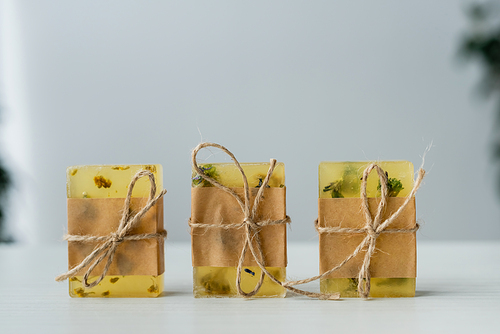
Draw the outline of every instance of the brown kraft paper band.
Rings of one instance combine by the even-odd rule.
[[[413,198],[396,219],[377,239],[376,250],[371,259],[370,269],[371,277],[388,278],[416,278],[416,232],[402,233],[389,233],[393,230],[407,230],[416,228],[416,220],[415,199]],[[366,220],[360,206],[361,198],[334,198],[330,199],[318,199],[319,211],[318,228],[339,227],[349,229],[363,229]],[[366,232],[354,233],[319,233],[320,261],[320,273],[324,273],[341,262],[351,254],[366,236]],[[326,278],[357,278],[366,252],[360,252],[353,259],[346,263],[342,267],[328,275]],[[382,216],[382,221],[386,220],[389,216],[401,207],[407,198],[389,197],[387,201],[387,206]],[[373,217],[380,202],[380,198],[368,198],[370,212]]]
[[[68,206],[68,234],[86,236],[101,236],[106,237],[116,232],[119,225],[122,214],[124,198],[68,198],[67,202]],[[118,246],[112,262],[106,275],[148,275],[157,276],[164,273],[164,238],[150,238],[141,240],[126,240]],[[163,199],[161,198],[155,205],[151,207],[138,223],[130,232],[130,235],[151,234],[163,232]],[[68,265],[70,269],[82,262],[95,248],[100,242],[88,242],[68,241]],[[148,200],[148,198],[131,198],[130,208],[132,212],[140,210]],[[97,274],[103,271],[106,262],[104,261],[97,265],[93,272]],[[75,275],[83,276],[88,268],[84,268]]]
[[[231,194],[214,187],[200,187],[192,188],[191,195],[192,204],[191,209],[191,222],[197,224],[217,225],[242,224],[241,227],[223,228],[214,228],[192,227],[191,231],[192,237],[192,266],[236,267],[245,241],[245,230],[243,226],[244,215],[241,208]],[[286,267],[287,263],[286,250],[286,223],[261,227],[259,233],[266,267]],[[286,188],[265,188],[263,198],[259,205],[255,222],[281,220],[286,218]],[[251,253],[247,251],[243,264],[245,266],[258,266]],[[244,188],[231,188],[241,199],[244,195]],[[259,188],[253,188],[250,195],[252,204]]]

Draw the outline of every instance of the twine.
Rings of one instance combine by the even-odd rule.
[[[142,170],[135,174],[129,185],[127,194],[124,204],[123,212],[118,229],[114,232],[107,236],[77,235],[72,235],[66,234],[63,240],[78,242],[102,242],[102,244],[97,246],[81,263],[65,273],[56,277],[55,280],[59,282],[76,275],[79,271],[89,266],[83,277],[82,284],[87,288],[91,288],[99,284],[105,277],[113,260],[116,250],[121,243],[132,240],[163,239],[167,236],[167,232],[163,230],[161,232],[145,234],[137,234],[129,235],[130,231],[133,229],[149,210],[152,207],[159,201],[167,191],[163,189],[158,196],[154,197],[156,192],[155,176],[150,171]],[[130,212],[130,205],[133,189],[137,180],[148,175],[151,185],[148,201],[144,207],[136,214],[132,216]],[[90,275],[97,265],[106,259],[107,258],[105,266],[100,276],[90,284],[88,281]]]
[[[371,164],[364,170],[362,179],[361,188],[362,209],[365,215],[365,226],[360,229],[333,227],[318,227],[318,219],[314,222],[318,233],[340,233],[351,234],[366,233],[365,237],[351,255],[344,259],[341,263],[322,274],[307,279],[290,282],[286,282],[285,285],[296,285],[308,283],[325,277],[339,269],[366,248],[366,252],[360,269],[358,275],[358,292],[361,297],[368,298],[371,286],[370,281],[371,276],[369,270],[371,259],[375,251],[375,247],[378,236],[383,233],[411,233],[416,232],[419,228],[418,223],[414,228],[408,229],[395,229],[387,230],[388,226],[393,223],[410,202],[418,190],[425,175],[425,171],[421,166],[418,171],[414,186],[404,202],[397,211],[384,221],[380,221],[385,208],[386,208],[388,195],[387,182],[387,177],[383,169],[376,164]],[[374,168],[377,172],[380,180],[382,196],[375,217],[372,219],[369,209],[366,188],[368,175]]]
[[[241,166],[233,154],[223,146],[215,143],[201,143],[192,151],[192,165],[196,172],[204,179],[216,187],[230,194],[238,203],[244,215],[243,221],[239,223],[223,225],[217,224],[200,224],[189,221],[189,227],[214,228],[221,228],[225,229],[236,228],[245,228],[245,241],[238,262],[236,284],[238,294],[246,298],[251,297],[258,293],[263,283],[264,277],[267,276],[275,283],[295,293],[314,298],[325,299],[338,299],[340,294],[324,294],[309,292],[295,288],[279,280],[266,269],[259,233],[260,229],[264,226],[286,224],[292,222],[287,215],[285,219],[272,221],[268,220],[262,221],[257,221],[257,210],[266,188],[276,165],[276,159],[271,159],[269,168],[267,174],[260,187],[255,198],[252,209],[250,209],[250,191],[246,175]],[[243,200],[231,189],[223,185],[204,173],[202,169],[197,165],[196,157],[199,151],[207,147],[213,147],[218,148],[229,155],[242,175],[244,187],[244,196]],[[244,259],[249,249],[257,264],[261,270],[259,281],[252,291],[247,293],[241,289],[241,276]]]
[[[236,283],[238,294],[244,297],[252,297],[258,292],[262,285],[264,277],[268,276],[273,282],[295,293],[314,298],[325,300],[340,299],[340,293],[325,294],[309,292],[292,286],[312,282],[325,277],[339,269],[367,247],[366,253],[358,275],[358,293],[364,298],[369,297],[370,287],[370,273],[369,269],[371,258],[375,250],[376,240],[381,233],[412,233],[418,231],[419,225],[411,229],[386,229],[390,224],[394,222],[401,213],[407,206],[418,190],[425,175],[425,170],[421,167],[418,171],[418,175],[413,188],[403,204],[386,221],[381,221],[383,212],[386,207],[388,194],[387,183],[387,177],[384,171],[377,164],[371,164],[364,170],[362,179],[361,190],[362,208],[364,212],[366,221],[364,228],[358,229],[335,227],[318,227],[318,220],[314,221],[318,233],[344,233],[351,234],[366,233],[366,236],[353,253],[336,266],[322,274],[307,279],[282,282],[272,275],[265,267],[260,239],[258,233],[262,226],[290,223],[290,219],[287,215],[284,220],[268,221],[256,221],[256,213],[264,191],[275,168],[276,160],[271,158],[268,172],[256,196],[252,210],[250,212],[250,193],[247,178],[241,166],[233,154],[227,149],[221,145],[213,143],[201,143],[192,151],[192,166],[201,177],[216,187],[232,195],[239,205],[244,215],[244,220],[240,223],[228,224],[224,225],[218,224],[200,224],[189,221],[190,227],[231,229],[229,228],[245,228],[245,242],[239,258],[237,270],[237,279]],[[229,155],[242,175],[244,186],[244,201],[235,192],[204,173],[197,163],[196,155],[204,147],[213,147],[218,148]],[[244,292],[241,288],[241,273],[245,256],[249,248],[252,255],[261,270],[261,276],[254,290],[248,293]],[[369,209],[366,188],[368,175],[375,168],[380,178],[382,197],[375,218],[372,219]],[[251,241],[255,239],[256,249]]]

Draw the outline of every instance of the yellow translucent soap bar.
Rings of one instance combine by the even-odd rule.
[[[360,197],[360,189],[363,172],[372,162],[322,162],[319,166],[319,198],[345,198]],[[408,161],[377,161],[376,163],[387,173],[388,181],[388,195],[392,197],[406,197],[412,189],[414,180],[414,168],[412,163]],[[370,297],[411,297],[415,296],[416,278],[371,278],[371,284]],[[320,286],[321,292],[326,293],[340,292],[341,297],[358,297],[357,287],[359,278],[333,278],[321,279]],[[367,179],[367,197],[381,197],[379,175],[374,169]]]
[[[156,183],[157,190],[156,195],[160,193],[163,188],[163,179],[162,166],[158,164],[154,165],[92,165],[72,166],[67,168],[67,198],[125,198],[127,195],[128,187],[133,176],[138,172],[142,170],[147,170],[153,173]],[[143,177],[136,182],[132,193],[132,197],[148,197],[150,193],[150,183],[149,178]]]
[[[196,298],[211,297],[238,297],[236,285],[237,267],[214,267],[202,266],[204,267],[193,267],[193,293]],[[243,182],[241,173],[233,163],[214,163],[212,164],[201,164],[199,165],[205,174],[213,178],[225,186],[232,188],[243,188]],[[247,177],[248,183],[250,188],[255,188],[261,185],[267,174],[270,164],[268,163],[240,163]],[[261,270],[257,267],[250,266],[243,268],[241,286],[243,290],[248,292],[252,291],[259,281]],[[286,293],[286,289],[273,282],[266,276],[260,290],[254,297],[285,297]],[[283,163],[277,163],[274,171],[268,183],[268,187],[279,187],[283,188],[285,185],[285,172]],[[268,271],[281,281],[285,280],[286,276],[286,267],[265,267]],[[213,186],[207,181],[203,180],[200,176],[193,172],[192,177],[192,187],[208,187]],[[240,249],[235,249],[235,252],[240,252]]]
[[[163,176],[161,164],[153,165],[99,165],[91,166],[87,165],[67,167],[67,198],[121,198],[125,200],[130,182],[134,175],[141,170],[149,170],[154,174],[157,190],[156,196],[163,188]],[[92,288],[85,288],[82,283],[83,276],[76,276],[69,278],[69,293],[71,297],[157,297],[163,292],[164,286],[163,274],[155,276],[149,275],[133,275],[121,276],[111,275],[107,276],[96,286]],[[149,197],[151,187],[149,178],[143,177],[137,181],[133,190],[132,197]],[[91,282],[97,277],[90,277],[89,281]]]
[[[71,297],[157,297],[164,291],[164,281],[163,274],[157,276],[145,275],[138,275],[118,276],[108,275],[96,286],[92,288],[85,288],[82,283],[83,276],[74,276],[69,279],[69,293]],[[89,282],[92,282],[92,277]]]
[[[237,291],[236,282],[237,272],[235,267],[213,267],[203,266],[203,267],[193,267],[193,292],[195,297],[234,297],[238,295]],[[243,291],[252,291],[257,284],[260,278],[261,271],[259,267],[249,266],[243,268],[242,275],[242,280],[241,287]],[[284,297],[285,293],[284,288],[271,281],[266,275],[263,284],[261,288],[254,297]],[[286,277],[286,268],[270,267],[265,267],[269,272],[280,281],[284,281]]]

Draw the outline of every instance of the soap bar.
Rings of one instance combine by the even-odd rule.
[[[149,170],[155,176],[156,196],[163,190],[162,165],[114,165],[72,166],[67,168],[68,226],[68,233],[74,235],[88,235],[107,236],[116,231],[118,227],[130,183],[135,174],[142,170]],[[143,240],[125,241],[118,246],[109,270],[103,280],[96,287],[87,288],[81,283],[87,267],[69,279],[69,293],[71,297],[158,297],[164,289],[164,243],[162,238],[152,238]],[[151,208],[136,226],[132,229],[131,234],[156,233],[163,230],[163,198]],[[147,202],[151,187],[149,177],[142,177],[136,183],[133,189],[130,209],[135,212],[141,209]],[[70,269],[80,263],[99,243],[87,243],[70,241],[68,247]],[[89,282],[93,281],[102,273],[102,262],[90,275]]]
[[[319,225],[324,226],[335,226],[351,228],[362,228],[365,222],[361,210],[360,193],[361,181],[364,170],[373,162],[322,162],[319,166]],[[371,279],[370,297],[413,297],[415,293],[415,284],[416,242],[415,233],[404,233],[400,234],[383,234],[377,239],[376,250],[370,265]],[[348,256],[363,239],[363,234],[358,235],[335,233],[320,233],[320,272],[324,273]],[[364,252],[356,257],[339,270],[320,280],[320,288],[322,293],[330,293],[339,292],[342,297],[358,297],[358,280],[357,276]],[[400,198],[405,197],[410,193],[413,186],[414,171],[412,163],[407,161],[379,161],[375,163],[385,171],[388,179],[388,196],[392,198]],[[373,217],[376,211],[376,206],[381,195],[381,187],[378,174],[374,169],[367,178],[367,196],[370,202],[370,211]],[[399,218],[398,226],[390,226],[406,229],[415,226],[414,201]],[[398,208],[404,200],[393,200],[389,199],[384,219]],[[351,222],[354,216],[358,217],[359,222]],[[326,259],[337,256],[334,261]]]
[[[193,268],[193,293],[196,298],[211,297],[238,297],[236,282],[238,260],[243,246],[243,229],[226,230],[221,228],[212,228],[208,229],[193,227],[192,232]],[[213,187],[211,183],[203,179],[193,171],[192,178],[192,219],[211,223],[215,220],[242,215],[241,210],[235,200],[221,190]],[[266,269],[279,280],[283,282],[286,277],[286,225],[281,225],[261,227],[259,235],[266,260]],[[264,194],[264,198],[259,206],[260,211],[273,214],[264,218],[277,219],[282,219],[286,217],[284,192],[285,184],[284,163],[277,163]],[[212,164],[199,164],[204,173],[222,184],[234,190],[242,197],[243,193],[243,182],[241,173],[233,163],[214,163]],[[256,194],[267,174],[270,163],[241,163],[249,184],[252,197]],[[242,272],[241,289],[246,292],[252,291],[259,281],[261,270],[251,258],[250,251],[247,251]],[[255,297],[284,297],[287,291],[281,286],[273,282],[266,276],[262,285]],[[275,203],[271,197],[276,195],[278,199]],[[242,222],[235,219],[232,223],[238,223]],[[220,204],[221,199],[225,204]]]

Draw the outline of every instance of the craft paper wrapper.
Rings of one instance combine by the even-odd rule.
[[[245,236],[244,227],[227,229],[210,227],[208,228],[192,227],[192,261],[194,267],[202,266],[223,267],[236,267],[244,244]],[[231,195],[220,189],[213,187],[192,188],[191,195],[192,201],[191,223],[204,224],[238,224],[243,222],[244,215],[240,206]],[[286,267],[287,263],[286,250],[286,224],[267,226],[262,227],[259,232],[266,267]],[[258,218],[255,222],[263,220],[279,220],[286,219],[285,188],[265,188],[258,210]],[[243,265],[248,266],[258,266],[248,248]],[[244,188],[232,188],[240,197],[244,199]],[[251,188],[250,204],[253,202],[258,190],[257,188]]]
[[[75,235],[108,236],[117,231],[122,214],[125,198],[68,198],[68,234]],[[152,238],[138,241],[125,241],[118,246],[112,263],[106,275],[110,276],[117,275],[148,275],[157,276],[164,273],[164,238]],[[135,227],[131,230],[130,234],[157,233],[163,231],[163,197],[150,209]],[[98,243],[80,242],[68,242],[68,257],[70,270],[91,253]],[[139,211],[147,202],[148,198],[132,198],[130,207],[133,212]],[[105,266],[106,260],[100,263],[92,272],[90,276],[98,276]],[[84,276],[87,267],[79,272],[74,276]]]
[[[416,278],[416,232],[407,232],[405,233],[382,233],[377,239],[375,252],[371,259],[370,272],[372,278]],[[363,228],[366,221],[361,207],[362,199],[358,198],[333,198],[329,199],[319,199],[319,227]],[[323,273],[336,266],[353,253],[355,249],[365,237],[366,233],[353,234],[337,233],[319,233],[320,253],[320,273]],[[413,198],[399,216],[386,230],[395,229],[412,229],[416,227],[415,199]],[[357,277],[366,252],[362,251],[342,267],[324,278],[353,278]],[[401,207],[406,198],[389,197],[387,206],[382,216],[382,222]],[[376,213],[380,198],[368,198],[369,207],[373,218]]]

